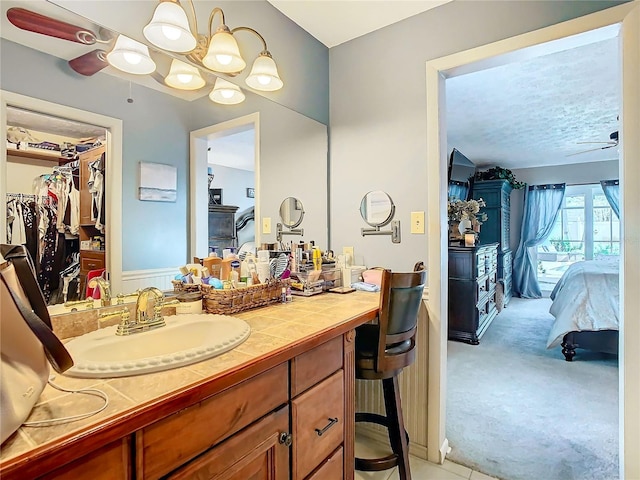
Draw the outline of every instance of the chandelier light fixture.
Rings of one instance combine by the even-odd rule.
[[[196,90],[202,88],[206,83],[205,79],[202,77],[198,68],[176,59],[173,59],[171,65],[169,73],[164,79],[165,84],[173,88],[184,90]]]
[[[214,87],[209,96],[209,97],[213,102],[226,105],[232,105],[240,103],[245,100],[245,95],[238,86],[219,77],[215,81]]]
[[[107,55],[107,60],[109,64],[124,72],[138,75],[149,74],[156,70],[156,64],[151,58],[147,46],[123,35],[119,35],[112,50]]]
[[[160,0],[149,23],[143,29],[143,34],[150,43],[162,50],[182,54],[191,62],[212,72],[235,76],[242,72],[247,65],[234,36],[238,32],[250,32],[259,38],[263,47],[253,62],[250,72],[245,81],[248,86],[255,90],[271,92],[283,88],[283,82],[278,73],[277,66],[262,35],[252,28],[242,26],[231,29],[226,25],[224,13],[221,8],[215,7],[210,13],[208,25],[208,35],[198,34],[197,20],[193,0],[189,0],[193,26],[179,0]],[[231,84],[236,88],[232,101],[218,102],[228,104],[238,103],[237,99],[241,96],[244,101],[244,95],[238,87],[222,79],[218,78],[210,97],[214,102],[218,98],[224,98],[221,92],[231,93]],[[184,71],[173,76],[174,62],[171,71],[165,80],[166,85],[176,88],[181,88],[178,75],[182,75],[183,82],[188,74],[183,66],[196,68],[184,62],[180,62]],[[183,84],[191,85],[191,81],[198,82],[197,78],[203,79],[200,75],[192,71],[193,78]],[[220,16],[220,24],[214,29],[213,24],[216,16]],[[199,87],[191,87],[187,89],[201,88],[204,84]]]

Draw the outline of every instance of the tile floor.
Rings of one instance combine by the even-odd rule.
[[[494,478],[473,470],[464,466],[445,460],[444,465],[437,465],[413,456],[411,456],[410,461],[412,480],[497,480]],[[387,455],[391,452],[379,444],[361,435],[356,435],[356,456],[362,458],[373,458]],[[355,480],[399,480],[399,475],[396,467],[390,470],[378,472],[368,472],[356,471],[355,476]]]

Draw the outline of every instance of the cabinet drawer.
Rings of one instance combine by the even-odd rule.
[[[489,287],[489,284],[488,277],[484,276],[482,277],[477,279],[476,284],[476,302],[480,300],[485,296],[488,291]]]
[[[289,410],[287,406],[267,416],[224,442],[208,451],[166,477],[167,480],[195,480],[214,479],[237,480],[258,479],[287,480],[289,476],[289,447],[280,442],[280,433],[287,433],[289,425]],[[326,478],[341,478],[338,476]]]
[[[96,270],[105,268],[105,252],[95,252],[81,251],[80,256],[80,267],[82,272],[87,272],[92,270]]]
[[[343,342],[342,337],[338,337],[294,358],[291,362],[291,395],[294,397],[316,384],[342,367],[342,355]]]
[[[66,479],[73,480],[80,479],[103,480],[121,479],[124,480],[132,479],[132,464],[130,444],[130,437],[125,437],[124,439],[111,443],[100,448],[92,453],[85,456],[38,478],[41,479]]]
[[[293,462],[292,479],[303,479],[334,451],[343,441],[343,436],[345,422],[344,415],[344,378],[343,371],[339,370],[335,374],[296,398],[292,402]]]
[[[318,480],[339,479],[343,478],[343,449],[341,446],[337,451],[332,454],[322,466],[306,479],[308,480]]]
[[[282,364],[268,371],[188,407],[137,432],[137,478],[156,479],[170,472],[261,417],[287,402],[288,398],[288,364]]]

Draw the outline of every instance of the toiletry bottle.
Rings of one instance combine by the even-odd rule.
[[[322,254],[319,248],[315,247],[314,246],[313,253],[313,260],[314,270],[321,270],[322,268]]]
[[[281,303],[286,303],[287,301],[286,287],[282,287],[281,292]]]
[[[287,284],[286,289],[286,302],[289,303],[293,301],[293,298],[291,286],[288,282]]]
[[[231,257],[226,257],[228,258],[223,258],[221,262],[221,280],[225,281],[229,280],[229,276],[231,272],[231,262],[235,259]]]
[[[210,276],[216,278],[221,279],[221,265],[222,259],[214,252],[208,257],[203,260],[203,265],[210,271]]]
[[[234,287],[237,288],[238,284],[240,281],[240,269],[241,265],[240,261],[236,258],[232,258],[232,260],[230,264],[231,269],[230,274],[230,279]]]

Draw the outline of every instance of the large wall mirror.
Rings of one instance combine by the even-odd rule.
[[[253,208],[254,241],[274,241],[275,229],[269,233],[255,230],[262,218],[278,218],[282,197],[293,196],[304,202],[307,217],[314,219],[309,228],[310,237],[320,244],[327,243],[327,126],[264,97],[245,90],[246,100],[238,105],[217,105],[208,100],[209,91],[178,93],[151,78],[141,79],[106,68],[91,76],[82,76],[70,69],[66,61],[87,52],[87,46],[19,30],[6,20],[6,9],[16,6],[29,9],[102,33],[105,28],[48,2],[2,2],[2,70],[3,106],[15,106],[50,115],[107,128],[107,148],[113,160],[105,184],[107,195],[107,262],[115,294],[150,285],[168,288],[177,267],[197,256],[205,256],[210,248],[208,226],[210,152],[223,130],[242,134],[251,141],[253,150],[253,172],[243,175],[237,186],[231,186],[231,176],[213,163],[214,179],[225,183],[212,185],[222,190],[223,202],[240,203],[237,213]],[[138,194],[140,161],[170,165],[177,169],[176,201],[172,202],[141,201]],[[5,151],[0,157],[0,193],[4,198],[12,181],[6,175],[6,155]],[[167,73],[172,59],[151,50],[161,75]],[[302,172],[312,172],[317,181],[311,185],[300,182]],[[209,86],[216,80],[211,74],[206,74]],[[100,121],[86,119],[83,115],[100,117]],[[6,123],[1,131],[6,134]],[[18,97],[26,101],[13,101]]]

